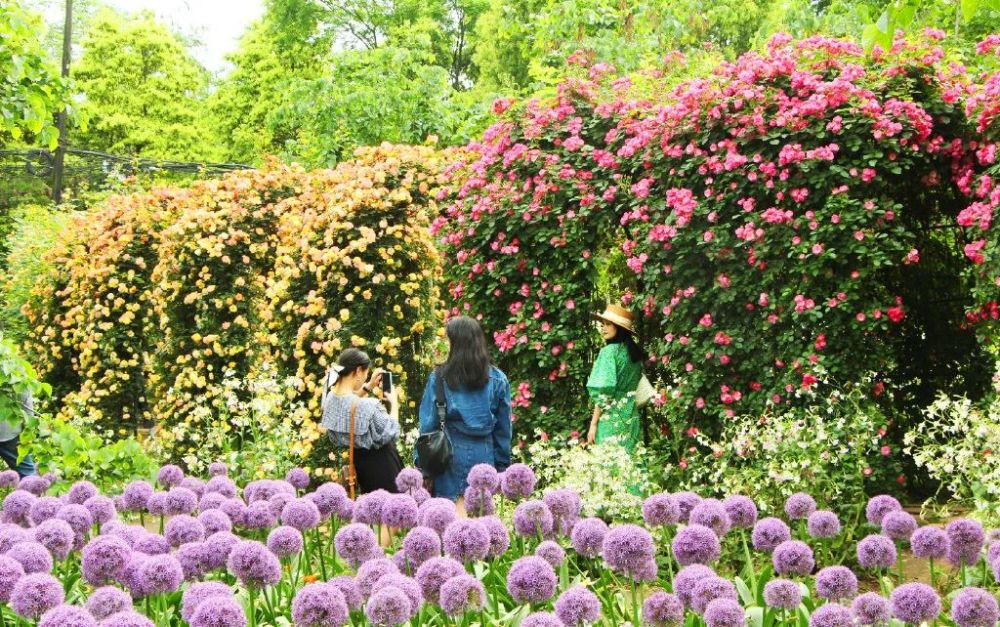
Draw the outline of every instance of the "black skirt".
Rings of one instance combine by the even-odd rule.
[[[359,491],[363,494],[382,489],[392,493],[400,492],[396,486],[396,477],[403,468],[403,464],[394,442],[375,449],[367,449],[355,448],[354,453],[355,467]]]

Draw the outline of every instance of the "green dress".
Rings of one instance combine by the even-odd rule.
[[[600,408],[601,412],[596,439],[597,443],[616,437],[620,444],[632,454],[641,437],[639,411],[635,403],[634,394],[642,374],[641,363],[630,361],[627,347],[620,343],[611,343],[602,348],[593,367],[587,383],[588,394]]]

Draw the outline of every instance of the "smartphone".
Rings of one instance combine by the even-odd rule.
[[[381,386],[384,395],[388,395],[391,394],[393,387],[392,373],[388,371],[382,371]]]

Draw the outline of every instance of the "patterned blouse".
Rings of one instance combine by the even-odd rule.
[[[353,394],[341,396],[330,393],[324,406],[321,427],[327,429],[330,440],[335,446],[347,448],[349,444],[350,413],[352,404],[356,401],[357,405],[355,416],[355,447],[361,449],[376,449],[395,441],[400,433],[399,423],[388,413],[380,401],[375,398],[362,398]]]

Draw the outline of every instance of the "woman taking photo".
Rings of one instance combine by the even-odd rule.
[[[353,429],[354,465],[359,493],[366,493],[381,489],[398,493],[395,482],[396,475],[404,468],[396,446],[400,431],[398,416],[398,395],[396,387],[384,398],[389,404],[388,412],[380,400],[369,395],[381,385],[381,371],[370,375],[371,360],[367,354],[355,348],[348,348],[341,353],[336,364],[329,371],[322,403],[323,413],[321,427],[326,429],[334,446],[349,448],[351,443],[350,435]],[[352,429],[352,412],[354,424]]]
[[[471,318],[463,316],[451,319],[446,326],[446,335],[449,342],[449,354],[444,364],[435,369],[428,380],[419,410],[420,434],[428,434],[440,428],[436,404],[436,389],[437,377],[443,377],[446,412],[445,429],[451,440],[453,453],[450,464],[442,473],[431,477],[433,496],[456,500],[465,493],[467,486],[466,478],[471,468],[477,464],[489,464],[502,472],[510,463],[511,441],[511,409],[510,386],[506,375],[491,363],[484,334],[478,322]],[[420,467],[420,459],[415,455],[416,466]]]
[[[647,355],[637,344],[634,337],[634,316],[628,309],[609,303],[603,313],[592,316],[601,323],[601,334],[607,344],[601,349],[587,382],[587,390],[595,405],[587,437],[588,443],[599,443],[614,438],[631,453],[640,441],[641,431],[638,408],[635,401],[635,392],[643,373],[642,368]]]

